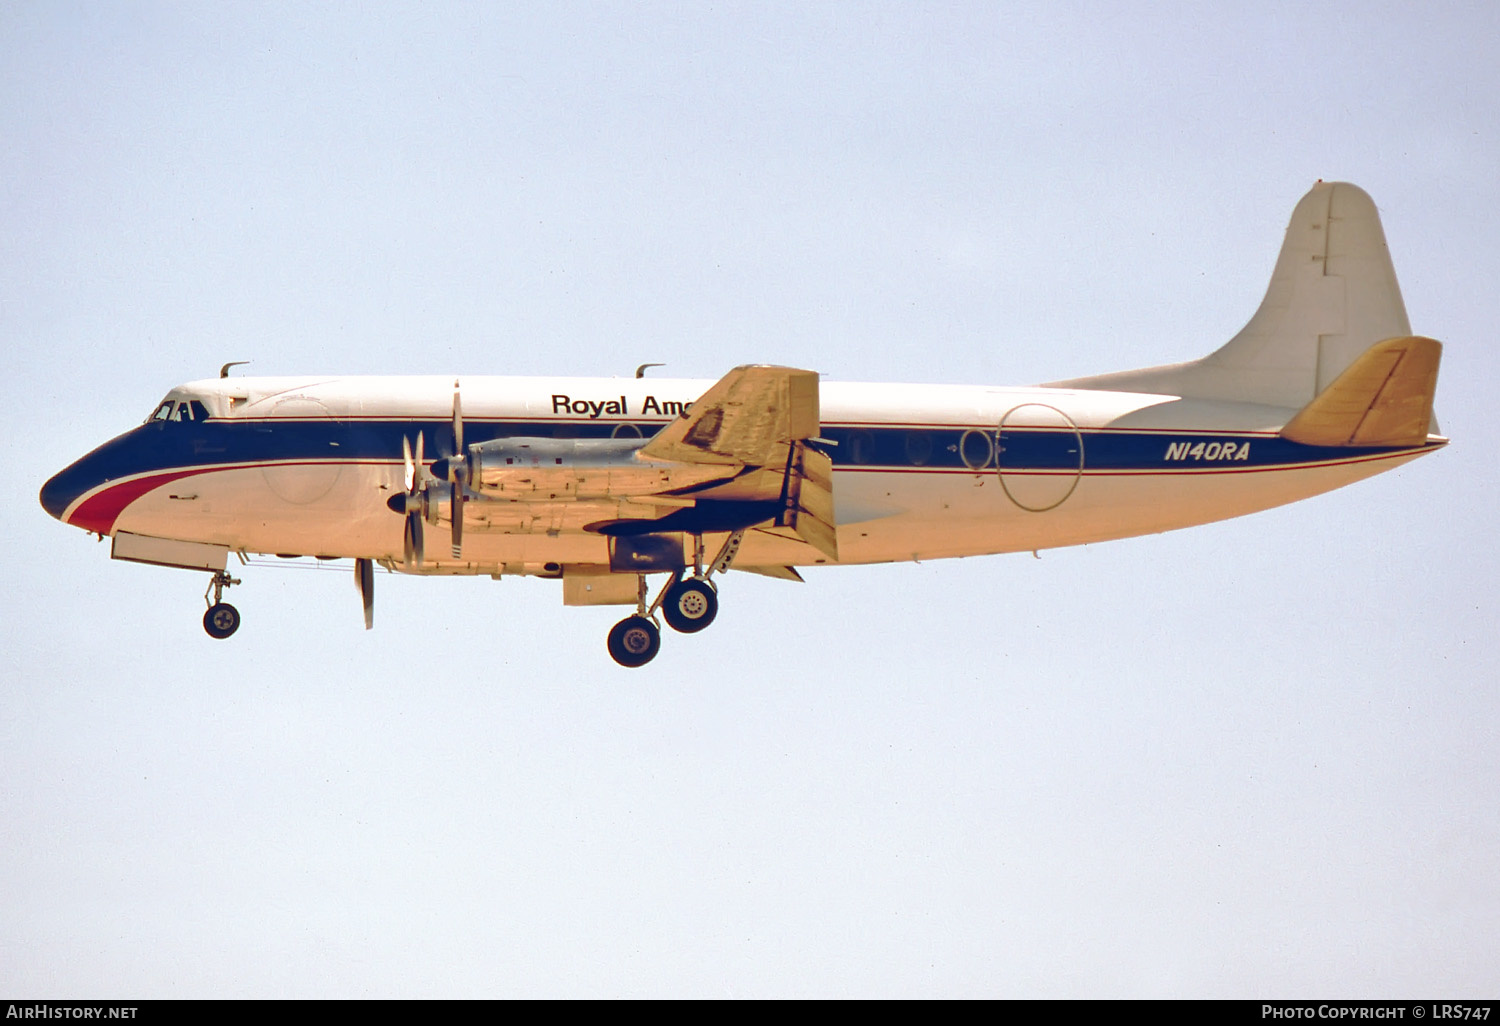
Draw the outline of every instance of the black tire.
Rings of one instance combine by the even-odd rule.
[[[213,638],[223,640],[234,634],[240,625],[241,619],[237,609],[228,603],[221,602],[209,607],[203,619],[204,630]]]
[[[678,582],[669,588],[662,605],[662,613],[669,626],[680,633],[695,633],[708,627],[715,619],[718,608],[716,590],[706,580],[688,579]]]
[[[607,645],[611,657],[622,666],[632,668],[643,666],[656,656],[660,647],[660,631],[652,621],[639,615],[633,615],[617,623],[609,632]]]

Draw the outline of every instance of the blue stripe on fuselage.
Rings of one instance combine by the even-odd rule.
[[[828,448],[835,467],[981,471],[995,468],[997,456],[1005,470],[1083,470],[1097,473],[1281,467],[1355,458],[1400,450],[1385,448],[1311,447],[1273,436],[1204,432],[1166,433],[1085,429],[1080,436],[1070,431],[1006,430],[997,441],[994,430],[982,427],[876,427],[827,425],[820,434],[836,444]],[[41,491],[41,503],[55,518],[84,493],[111,481],[151,472],[222,465],[245,466],[304,460],[399,462],[403,440],[425,435],[424,454],[429,461],[449,452],[453,433],[449,421],[270,419],[147,423],[107,442],[50,479]],[[467,444],[508,437],[608,438],[621,426],[616,422],[551,419],[504,421],[468,419],[464,425]],[[658,432],[663,425],[634,424],[646,438]]]

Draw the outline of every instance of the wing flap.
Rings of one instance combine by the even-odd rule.
[[[1433,403],[1442,345],[1431,338],[1412,336],[1384,340],[1369,348],[1282,428],[1281,437],[1300,444],[1340,447],[1419,446],[1426,440],[1433,420]]]
[[[805,441],[792,443],[783,488],[783,511],[777,525],[791,528],[799,537],[830,558],[838,560],[833,494],[832,464],[829,456],[807,445]]]

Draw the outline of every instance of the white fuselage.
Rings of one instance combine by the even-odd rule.
[[[1443,443],[1434,436],[1422,448],[1321,449],[1288,443],[1277,434],[1294,411],[1279,407],[1080,389],[822,383],[821,436],[832,443],[838,558],[834,560],[793,536],[750,530],[735,562],[744,567],[890,562],[1041,549],[1157,532],[1223,519],[1302,499],[1393,468]],[[400,569],[403,519],[388,504],[403,488],[402,439],[423,435],[429,460],[450,446],[454,378],[427,378],[215,379],[174,388],[168,403],[198,402],[210,419],[151,421],[88,455],[49,483],[42,500],[56,516],[90,530],[214,544],[246,552],[375,559]],[[632,437],[657,431],[713,384],[696,380],[463,377],[461,383],[466,443],[497,437]],[[428,532],[423,573],[556,573],[563,567],[608,565],[608,539],[584,528],[613,516],[664,516],[673,506],[625,496],[585,500],[558,493],[540,476],[539,492],[466,503],[462,559],[451,559],[440,533]]]

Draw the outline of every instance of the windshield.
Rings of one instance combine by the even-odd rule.
[[[203,403],[197,400],[182,401],[166,400],[161,403],[147,419],[146,423],[167,422],[190,422],[207,420],[209,415]]]

